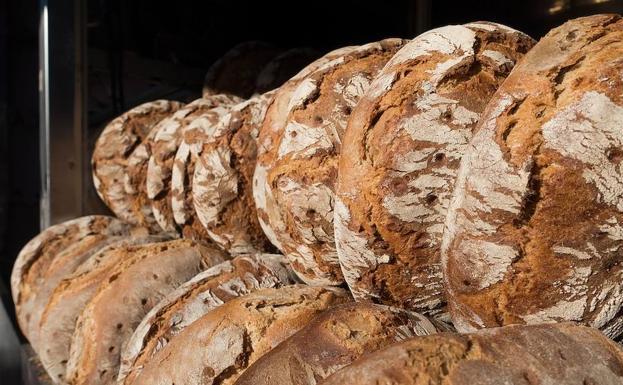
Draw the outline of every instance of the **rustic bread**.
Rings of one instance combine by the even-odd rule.
[[[278,210],[270,187],[267,182],[267,170],[274,161],[275,154],[272,150],[279,135],[284,129],[289,110],[290,100],[298,86],[308,75],[335,59],[340,58],[357,47],[345,47],[330,52],[313,62],[307,66],[278,89],[268,107],[259,133],[256,166],[253,177],[253,196],[260,224],[269,240],[279,249],[283,250],[276,233],[280,233],[282,237],[287,236],[285,223]]]
[[[481,330],[473,334],[439,334],[423,337],[418,337],[399,343],[365,356],[351,365],[342,369],[324,381],[322,385],[366,384],[419,385],[439,384],[450,385],[539,384],[575,385],[585,384],[614,385],[623,383],[623,350],[595,329],[567,323],[559,324],[524,326],[519,325]]]
[[[257,255],[239,256],[230,261],[226,261],[198,274],[171,293],[150,310],[137,327],[122,353],[118,380],[118,384],[131,384],[141,372],[144,365],[174,337],[189,325],[210,311],[233,299],[263,288],[270,288],[295,283],[294,275],[282,255],[258,254]]]
[[[622,305],[623,301],[623,257],[619,251],[623,230],[623,210],[620,167],[623,151],[623,80],[620,75],[623,70],[623,19],[617,15],[599,15],[573,20],[551,31],[532,49],[514,70],[489,104],[462,163],[447,220],[443,246],[445,274],[452,317],[460,331],[469,331],[477,328],[519,323],[537,323],[568,320],[579,321],[600,329],[608,336],[615,337],[623,331]]]
[[[164,100],[158,100],[142,104],[126,112],[110,122],[103,130],[95,144],[92,157],[92,168],[93,180],[97,193],[107,206],[119,217],[131,223],[138,223],[131,210],[132,204],[131,195],[127,194],[125,185],[128,168],[128,158],[132,152],[143,140],[157,123],[177,110],[182,107],[182,103]]]
[[[185,329],[173,339],[149,361],[133,385],[159,385],[170,384],[205,385],[209,384],[231,385],[246,368],[264,354],[301,328],[315,315],[332,306],[349,301],[350,296],[342,289],[295,285],[274,289],[263,289],[239,298],[233,299],[208,313]]]
[[[217,106],[240,103],[241,99],[228,95],[213,95],[205,98],[195,100],[176,112],[170,117],[165,119],[154,128],[153,141],[150,145],[151,154],[147,166],[145,180],[145,188],[147,197],[150,201],[151,207],[155,220],[163,231],[173,232],[177,231],[171,206],[171,199],[172,193],[170,187],[171,176],[175,155],[182,140],[183,132],[190,123]]]
[[[267,184],[276,203],[275,209],[280,210],[279,216],[285,220],[285,231],[275,232],[283,251],[290,260],[294,271],[308,284],[327,285],[341,284],[343,279],[334,242],[333,227],[334,188],[337,172],[337,162],[341,145],[341,138],[351,111],[357,104],[372,80],[385,64],[402,46],[406,41],[399,39],[388,39],[360,46],[332,60],[305,77],[294,91],[288,107],[289,111],[282,129],[274,134],[274,144],[271,150],[273,160],[267,170]]]
[[[236,385],[314,385],[360,357],[384,347],[411,337],[433,334],[438,331],[434,324],[419,314],[375,304],[365,303],[352,303],[334,307],[324,312],[295,334],[263,356],[246,370],[236,381]]]
[[[120,351],[146,313],[172,290],[201,271],[223,261],[225,254],[214,246],[201,245],[191,240],[178,240],[143,245],[108,273],[104,278],[78,318],[71,343],[69,359],[67,365],[66,379],[69,384],[110,384],[115,383],[120,363]]]
[[[129,235],[133,227],[113,217],[96,215],[82,217],[54,225],[43,231],[27,243],[18,254],[11,273],[11,291],[16,310],[17,320],[22,331],[28,339],[33,313],[36,309],[37,297],[44,284],[46,272],[60,253],[81,239],[88,237],[107,237]]]
[[[249,41],[238,44],[225,53],[220,59],[213,63],[207,72],[204,80],[203,97],[220,93],[225,93],[245,98],[251,97],[255,89],[255,83],[258,76],[266,65],[276,56],[280,53],[279,49],[267,43],[258,41]]]
[[[252,180],[257,152],[257,140],[260,126],[264,118],[267,106],[274,94],[270,92],[234,106],[229,113],[222,116],[217,124],[218,130],[207,140],[203,141],[201,153],[196,162],[193,178],[192,193],[192,203],[197,217],[213,241],[232,254],[244,254],[256,252],[274,251],[273,246],[264,234],[258,220],[252,194]]]
[[[351,115],[343,140],[338,177],[337,198],[335,204],[335,233],[340,263],[346,280],[356,299],[376,302],[408,309],[435,316],[446,317],[440,263],[440,246],[444,218],[460,158],[486,104],[516,62],[533,44],[533,40],[522,33],[498,24],[482,22],[438,28],[418,36],[398,52],[376,78]]]
[[[320,56],[318,52],[310,48],[294,48],[277,55],[267,63],[258,75],[255,84],[255,94],[262,94],[274,90],[282,85],[307,65],[312,62]]]
[[[206,240],[211,239],[206,229],[199,220],[195,211],[192,199],[192,189],[195,165],[197,161],[201,156],[203,148],[203,143],[207,142],[214,138],[222,136],[226,128],[219,124],[220,119],[231,111],[232,105],[221,105],[206,112],[189,123],[182,134],[182,139],[176,153],[171,174],[171,206],[175,222],[179,227],[183,237],[198,240]]]
[[[100,250],[91,256],[60,282],[56,286],[42,310],[42,314],[38,326],[38,353],[43,365],[50,376],[57,383],[65,383],[66,364],[68,359],[71,340],[78,317],[86,304],[94,294],[99,284],[110,271],[124,260],[129,258],[142,244],[168,240],[166,236],[127,237]]]

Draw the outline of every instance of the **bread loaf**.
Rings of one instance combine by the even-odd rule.
[[[163,231],[172,232],[177,231],[171,206],[172,192],[170,188],[172,170],[175,156],[183,137],[183,133],[190,123],[217,106],[239,103],[239,98],[227,95],[214,95],[204,98],[195,100],[184,107],[168,118],[164,120],[155,127],[153,142],[150,146],[151,150],[151,155],[147,164],[145,186],[147,197],[151,202],[151,209],[156,221]]]
[[[76,322],[81,312],[92,296],[100,283],[109,272],[138,249],[137,245],[167,240],[166,236],[147,236],[143,237],[127,237],[98,251],[81,264],[68,276],[58,283],[42,310],[41,318],[38,327],[38,353],[42,363],[51,378],[57,383],[62,384],[66,383],[65,379],[66,365],[69,355],[70,345]]]
[[[333,236],[334,187],[337,173],[337,161],[341,145],[341,139],[348,117],[373,78],[404,43],[402,39],[387,39],[355,48],[327,63],[305,77],[294,91],[289,103],[287,116],[281,129],[273,133],[273,146],[268,154],[273,158],[266,172],[266,184],[272,189],[271,194],[276,204],[273,209],[278,210],[285,223],[285,231],[274,231],[295,272],[308,284],[335,285],[343,282]]]
[[[623,152],[623,80],[620,75],[623,70],[623,21],[619,15],[598,15],[570,21],[548,33],[523,59],[490,102],[462,163],[446,224],[447,229],[444,239],[444,268],[452,317],[460,331],[509,324],[554,322],[568,320],[579,321],[600,329],[608,336],[615,337],[623,331],[622,303],[623,299],[623,257],[619,251],[623,230],[623,208],[620,164]]]
[[[481,330],[473,334],[439,334],[423,337],[418,337],[393,345],[364,357],[325,380],[322,385],[367,384],[418,385],[441,384],[447,385],[540,384],[575,385],[584,384],[614,385],[623,383],[623,350],[595,329],[564,323],[560,324],[525,326],[518,325]]]
[[[276,289],[263,289],[239,298],[233,299],[210,312],[186,328],[172,340],[149,361],[133,385],[161,385],[168,384],[205,385],[209,384],[231,385],[246,368],[264,354],[304,326],[313,316],[330,307],[349,300],[349,295],[342,289],[295,285]]]
[[[255,93],[260,95],[270,91],[274,90],[282,85],[307,65],[312,62],[320,56],[318,52],[309,48],[294,48],[277,55],[266,64],[256,78],[255,89]]]
[[[376,78],[351,115],[343,140],[338,176],[337,198],[335,204],[335,234],[340,263],[346,280],[356,299],[371,301],[413,310],[430,315],[446,316],[440,264],[440,247],[443,223],[459,161],[486,104],[516,62],[533,45],[533,40],[522,33],[495,23],[480,22],[439,28],[420,35],[403,47],[388,63]]]
[[[239,44],[233,47],[211,66],[206,74],[203,90],[203,97],[215,94],[224,93],[235,95],[243,98],[247,98],[251,97],[255,89],[256,79],[263,69],[274,57],[280,53],[279,49],[267,43],[258,41],[247,41]]]
[[[175,222],[179,227],[183,236],[190,239],[201,240],[209,240],[210,236],[197,217],[192,200],[192,188],[195,165],[202,153],[204,143],[223,135],[226,128],[218,124],[220,119],[230,112],[232,105],[221,105],[206,112],[189,123],[184,130],[180,144],[175,156],[171,177],[171,206]]]
[[[232,254],[242,254],[275,250],[264,234],[258,221],[252,194],[252,180],[257,154],[257,140],[260,126],[264,118],[267,106],[273,96],[272,92],[251,99],[235,106],[226,114],[221,117],[214,135],[207,140],[203,141],[201,154],[197,159],[193,177],[192,194],[192,202],[197,217],[213,241]]]
[[[171,241],[143,245],[130,256],[115,267],[104,278],[78,318],[72,338],[66,376],[69,384],[86,384],[90,385],[115,383],[120,363],[120,351],[146,313],[170,292],[182,283],[203,270],[223,261],[225,256],[221,251],[212,246],[201,245],[192,240],[175,240]]]
[[[307,66],[278,89],[268,107],[258,138],[258,155],[256,161],[256,166],[253,177],[253,196],[260,224],[265,234],[274,246],[282,250],[282,246],[277,238],[277,233],[283,233],[282,236],[286,235],[284,219],[280,216],[280,211],[275,208],[276,204],[270,186],[268,186],[266,177],[267,171],[274,159],[274,154],[270,151],[275,145],[275,137],[283,130],[289,109],[288,106],[293,93],[301,81],[309,74],[332,60],[342,56],[355,48],[353,47],[345,47],[330,52]]]
[[[103,130],[95,144],[92,157],[92,166],[93,180],[97,193],[107,206],[119,217],[131,223],[138,223],[131,209],[132,205],[132,195],[127,194],[125,183],[128,177],[128,159],[132,152],[143,140],[157,123],[183,106],[181,103],[164,100],[158,100],[140,105],[126,112],[110,122]]]
[[[352,303],[334,307],[324,312],[315,318],[305,327],[263,356],[246,370],[236,381],[236,385],[315,385],[341,368],[348,365],[358,358],[384,347],[411,337],[437,333],[437,329],[431,322],[421,315],[380,305],[365,303]]]
[[[167,345],[169,341],[195,321],[217,307],[231,300],[263,288],[272,288],[295,283],[293,274],[282,255],[259,254],[251,256],[239,256],[230,261],[226,261],[198,274],[171,293],[150,310],[138,326],[122,352],[118,383],[123,384],[132,384],[143,368],[155,354]]]
[[[44,286],[46,273],[53,264],[56,257],[63,251],[81,239],[88,237],[107,237],[128,235],[132,231],[132,227],[113,217],[95,215],[83,217],[64,222],[50,227],[39,234],[27,243],[18,254],[11,273],[11,288],[13,300],[15,304],[18,323],[25,336],[29,339],[32,323],[37,317],[32,314],[36,311],[37,297]]]

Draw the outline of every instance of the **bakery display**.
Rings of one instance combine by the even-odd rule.
[[[440,329],[424,316],[403,310],[369,303],[351,303],[334,307],[322,313],[295,334],[263,356],[246,370],[234,384],[239,385],[314,385],[364,355],[410,337],[434,334]]]
[[[584,384],[615,385],[623,381],[623,350],[595,329],[563,323],[551,325],[511,326],[482,330],[472,334],[440,334],[410,339],[366,356],[328,378],[322,385],[367,384],[423,385],[434,384],[462,385],[483,384],[542,384],[547,383],[563,385]]]
[[[620,165],[623,142],[621,127],[623,120],[623,80],[620,75],[623,68],[623,20],[617,15],[598,15],[570,21],[548,33],[520,62],[492,99],[463,160],[446,223],[447,232],[444,236],[444,273],[452,317],[458,330],[463,331],[509,324],[578,321],[600,329],[608,336],[615,337],[623,333],[623,317],[621,319],[623,259],[619,251],[623,233],[620,194]]]
[[[122,384],[131,384],[141,372],[144,365],[173,338],[198,319],[212,310],[231,300],[264,288],[274,288],[296,283],[294,276],[282,255],[257,254],[237,257],[231,260],[223,262],[200,273],[169,294],[149,311],[138,326],[121,353],[121,365],[117,381]]]
[[[328,308],[350,300],[349,294],[342,289],[294,285],[276,289],[263,289],[239,298],[233,299],[210,312],[189,326],[171,341],[145,365],[140,375],[132,384],[169,384],[173,383],[203,385],[211,384],[228,385],[233,384],[246,368],[264,354],[301,328],[310,318]]]

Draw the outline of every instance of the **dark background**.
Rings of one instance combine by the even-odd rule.
[[[84,57],[86,103],[83,107],[86,118],[87,141],[91,141],[104,124],[121,112],[141,102],[159,97],[172,97],[186,93],[199,94],[204,71],[228,49],[241,42],[252,40],[266,41],[282,48],[311,47],[322,53],[341,46],[359,44],[388,37],[410,38],[427,29],[447,24],[484,20],[500,22],[539,38],[551,28],[573,17],[601,12],[622,12],[623,1],[560,0],[488,1],[413,0],[357,1],[323,0],[303,2],[208,0],[198,1],[88,0],[84,7],[83,32],[86,39]],[[39,231],[40,167],[38,70],[39,66],[39,37],[40,3],[35,0],[0,0],[0,294],[10,319],[14,319],[13,308],[7,288],[12,264],[21,247]],[[0,380],[3,384],[20,383],[16,357],[23,353],[13,347],[0,344]],[[71,6],[54,11],[69,21],[76,16]],[[83,206],[82,214],[102,211],[98,203]],[[9,330],[0,331],[0,341],[13,341]],[[0,306],[0,328],[7,328],[6,318]],[[74,4],[77,0],[61,0],[49,4]],[[87,193],[92,199],[94,194],[91,188]]]

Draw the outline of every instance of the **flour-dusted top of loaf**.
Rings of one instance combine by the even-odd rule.
[[[259,129],[264,119],[267,108],[275,92],[269,92],[232,107],[229,112],[221,116],[217,125],[223,127],[222,131],[204,141],[201,153],[195,164],[192,189],[192,201],[197,217],[213,241],[232,254],[246,254],[256,252],[270,251],[274,249],[264,233],[259,223],[252,194],[252,180],[256,162]]]
[[[149,236],[138,236],[116,237],[114,238],[122,238],[91,255],[56,285],[47,302],[42,308],[42,313],[38,325],[38,337],[37,352],[43,366],[51,378],[60,383],[65,383],[66,364],[68,359],[71,339],[78,316],[92,296],[100,283],[109,271],[131,255],[131,250],[142,244],[168,240],[167,235]]]
[[[267,63],[258,75],[256,80],[255,89],[256,94],[261,94],[275,90],[295,75],[302,69],[320,56],[319,52],[310,48],[294,48],[277,55]]]
[[[534,43],[528,35],[494,23],[481,22],[471,24],[446,26],[429,31],[415,38],[398,51],[374,80],[351,115],[343,137],[334,213],[337,251],[344,276],[355,298],[405,308],[440,317],[446,317],[440,263],[440,246],[445,215],[460,159],[485,106],[515,64]]]
[[[142,104],[124,113],[110,122],[103,130],[95,144],[91,161],[92,167],[93,180],[97,193],[107,206],[119,217],[131,223],[138,223],[137,219],[132,214],[132,196],[126,192],[125,183],[129,177],[128,172],[128,159],[134,150],[147,136],[153,127],[160,121],[182,107],[183,103],[165,100],[158,100]]]
[[[390,58],[398,51],[405,41],[400,39],[387,39],[347,50],[343,55],[336,56],[305,76],[294,90],[288,104],[286,119],[281,129],[273,133],[272,162],[266,169],[266,183],[271,189],[270,194],[276,202],[272,209],[280,211],[277,216],[283,218],[284,230],[273,229],[285,254],[290,258],[293,268],[305,282],[312,284],[341,284],[342,278],[333,237],[334,186],[337,172],[337,159],[340,152],[341,139],[350,113],[366,90],[372,80]]]
[[[148,362],[134,384],[164,385],[173,383],[201,385],[214,384],[231,385],[246,368],[264,354],[301,328],[313,317],[328,308],[350,300],[349,294],[342,289],[294,285],[275,289],[262,289],[242,297],[233,299],[210,312],[186,328],[173,339]]]
[[[220,105],[226,105],[240,103],[240,99],[234,96],[219,94],[195,100],[169,117],[160,122],[154,129],[154,137],[151,146],[151,152],[146,171],[145,188],[147,197],[151,202],[151,209],[156,221],[162,230],[172,232],[177,231],[171,206],[172,193],[170,186],[174,159],[183,137],[183,133],[186,128],[195,118]]]
[[[259,133],[256,165],[253,177],[253,196],[260,224],[265,234],[274,246],[282,250],[281,244],[276,234],[285,232],[285,224],[278,210],[274,208],[276,204],[270,187],[267,182],[267,170],[274,161],[275,153],[271,150],[275,145],[279,132],[282,132],[289,111],[288,107],[293,93],[301,81],[308,75],[328,62],[349,52],[356,47],[344,47],[330,52],[310,64],[300,71],[276,91],[274,96],[268,107]]]
[[[437,327],[427,319],[419,314],[375,304],[365,303],[351,303],[331,308],[315,318],[302,329],[259,359],[243,373],[237,381],[235,385],[314,385],[364,355],[407,338],[432,334],[438,331]]]
[[[623,350],[595,329],[564,323],[560,324],[525,326],[519,325],[488,329],[465,335],[445,333],[422,337],[416,337],[367,355],[327,379],[321,385],[366,384],[424,385],[433,384],[461,385],[528,384],[551,384],[564,385],[587,384],[614,385],[623,382]]]
[[[15,304],[18,322],[22,331],[28,337],[30,317],[42,281],[49,267],[53,264],[56,257],[64,250],[80,239],[90,236],[107,236],[128,235],[132,231],[132,227],[118,219],[107,216],[95,215],[82,217],[54,225],[43,231],[28,242],[21,250],[14,263],[11,275],[11,289],[13,300]]]
[[[246,41],[235,46],[228,51],[210,67],[206,74],[204,82],[203,93],[204,97],[220,93],[225,93],[245,98],[251,97],[256,89],[255,85],[258,77],[266,66],[273,59],[281,52],[279,49],[265,42],[257,41]]]
[[[100,283],[95,294],[88,302],[77,320],[67,365],[67,381],[71,384],[110,384],[116,380],[120,362],[120,351],[131,335],[134,329],[146,313],[172,290],[201,271],[223,261],[226,256],[214,246],[203,245],[194,241],[178,239],[171,241],[143,245],[135,250],[133,254],[113,268]]]
[[[444,239],[444,267],[452,317],[458,329],[463,331],[506,324],[554,322],[569,320],[582,322],[600,329],[608,336],[615,337],[623,332],[623,320],[621,316],[623,260],[618,251],[623,232],[623,207],[619,199],[621,188],[620,165],[623,142],[620,128],[623,123],[623,81],[620,74],[623,69],[623,19],[614,15],[599,15],[573,20],[551,31],[532,49],[514,70],[491,101],[462,163],[446,225],[447,229]]]
[[[168,295],[149,311],[137,327],[122,352],[118,381],[122,384],[131,384],[140,374],[144,365],[174,337],[195,321],[212,310],[231,300],[264,288],[273,288],[295,283],[295,277],[282,255],[270,254],[255,254],[257,255],[239,256],[201,272]]]

